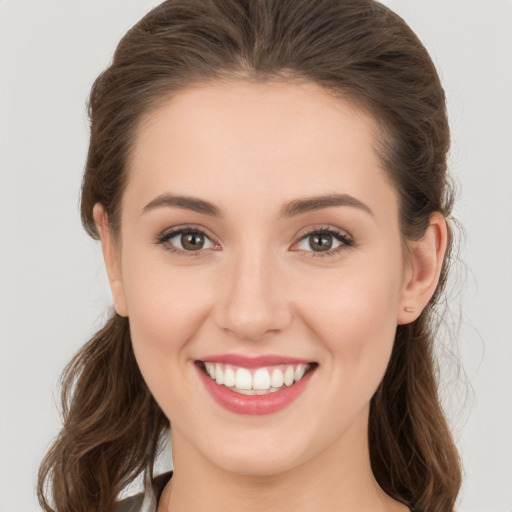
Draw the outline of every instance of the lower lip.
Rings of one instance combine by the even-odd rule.
[[[278,391],[269,393],[265,395],[246,395],[234,392],[225,386],[217,384],[213,379],[206,375],[200,366],[196,365],[201,379],[206,388],[217,403],[229,411],[237,414],[250,415],[262,415],[274,413],[283,409],[300,396],[308,384],[311,377],[314,372],[314,369],[307,372],[301,380],[288,387],[284,386]]]

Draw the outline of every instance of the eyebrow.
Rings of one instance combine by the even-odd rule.
[[[299,215],[305,213],[319,210],[331,207],[347,206],[359,209],[373,216],[373,213],[367,205],[358,199],[348,194],[334,194],[314,197],[303,199],[299,199],[292,201],[281,210],[280,217],[287,218]]]
[[[320,210],[331,207],[347,206],[359,209],[373,216],[371,209],[364,203],[351,195],[334,193],[326,195],[294,200],[289,203],[282,208],[279,215],[280,218],[291,218],[306,213]],[[154,199],[144,207],[142,212],[145,213],[151,210],[162,207],[174,207],[194,211],[198,213],[216,217],[222,217],[222,212],[218,207],[207,201],[201,199],[188,196],[175,195],[164,193]]]
[[[199,213],[217,217],[222,217],[221,212],[219,208],[212,204],[204,200],[187,196],[178,196],[165,193],[158,196],[149,203],[143,208],[143,213],[161,207],[174,207],[191,210]]]

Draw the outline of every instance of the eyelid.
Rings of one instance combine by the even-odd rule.
[[[330,226],[322,225],[317,225],[310,227],[298,237],[298,240],[291,247],[295,246],[309,236],[316,234],[326,234],[332,236],[337,239],[340,243],[338,247],[324,251],[305,251],[302,249],[294,251],[296,252],[304,252],[308,253],[308,256],[315,257],[324,257],[335,256],[342,251],[343,251],[355,246],[354,238],[347,231]]]
[[[341,251],[349,248],[355,245],[353,238],[347,231],[330,226],[322,225],[309,226],[310,227],[296,238],[291,247],[295,246],[309,236],[316,234],[326,234],[332,236],[341,243],[338,247],[324,251],[291,250],[293,252],[306,252],[313,257],[334,256]],[[187,232],[198,233],[210,240],[215,246],[221,247],[214,235],[213,237],[205,227],[198,225],[179,225],[165,230],[155,238],[155,243],[163,245],[176,236],[182,233]],[[211,248],[194,251],[188,251],[180,249],[170,244],[165,246],[169,252],[184,256],[199,256],[212,249]]]
[[[196,225],[179,225],[168,228],[155,237],[154,243],[158,245],[163,245],[166,250],[174,254],[187,257],[192,256],[198,256],[202,255],[207,251],[212,249],[203,249],[195,251],[187,251],[174,246],[168,242],[172,239],[180,234],[189,232],[192,233],[196,233],[200,234],[209,240],[213,244],[216,246],[220,246],[215,237],[211,235],[207,229],[202,226]]]

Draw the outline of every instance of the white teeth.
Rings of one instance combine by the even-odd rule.
[[[302,364],[299,364],[296,369],[294,375],[294,380],[297,381],[298,381],[303,377],[306,370],[306,366]]]
[[[284,377],[284,383],[286,386],[290,386],[293,384],[294,380],[295,374],[294,370],[292,366],[288,366],[288,367],[285,372]]]
[[[243,368],[239,368],[236,372],[235,381],[235,387],[241,390],[248,390],[252,389],[252,376],[249,370]]]
[[[238,393],[249,395],[261,395],[270,393],[280,390],[284,385],[290,386],[295,382],[300,381],[303,377],[310,365],[306,364],[290,365],[281,365],[272,367],[264,367],[253,370],[222,363],[214,363],[204,362],[206,373],[219,385],[223,385]]]
[[[245,389],[233,388],[233,392],[234,391],[240,394],[247,395],[255,395],[259,393],[257,391],[252,389],[246,390]]]
[[[221,385],[224,384],[224,373],[220,364],[216,364],[215,367],[215,379],[217,383],[217,384]]]
[[[279,388],[274,388],[272,387],[267,390],[256,390],[252,389],[248,390],[242,390],[235,388],[231,389],[234,391],[241,394],[248,395],[262,395],[275,392],[279,390]]]
[[[215,379],[215,365],[211,363],[204,363],[208,374],[211,378]]]
[[[224,374],[224,385],[228,387],[234,387],[235,385],[235,372],[230,368],[226,368]]]
[[[253,379],[252,388],[256,390],[267,390],[270,388],[271,382],[270,376],[268,370],[265,368],[259,368],[254,374]]]
[[[271,386],[273,387],[280,388],[284,383],[284,378],[283,374],[281,370],[277,368],[273,370],[271,378]]]

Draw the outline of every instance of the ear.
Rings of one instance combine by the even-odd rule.
[[[118,314],[125,317],[128,316],[122,280],[120,257],[120,253],[110,230],[106,213],[102,204],[96,203],[93,209],[93,216],[100,236],[103,255],[115,309]]]
[[[417,319],[430,300],[436,289],[439,279],[448,241],[448,231],[444,216],[439,212],[434,212],[430,217],[428,226],[423,236],[418,240],[408,242],[409,254],[409,259],[402,288],[397,314],[397,324],[408,324]]]

